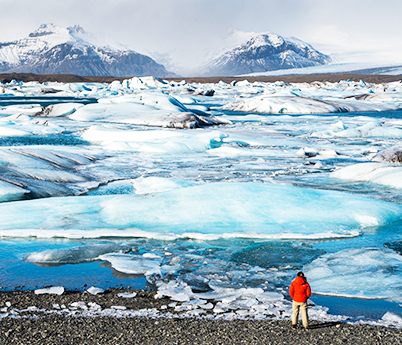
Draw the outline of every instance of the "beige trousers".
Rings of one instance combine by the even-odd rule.
[[[307,306],[307,302],[303,303],[301,303],[293,301],[292,307],[293,311],[292,318],[292,325],[296,325],[298,321],[299,313],[299,308],[301,309],[302,323],[304,328],[308,328],[308,321]]]

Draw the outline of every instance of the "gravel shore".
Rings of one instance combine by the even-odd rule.
[[[190,77],[164,78],[162,79],[179,82],[184,79],[189,83],[217,83],[222,80],[227,83],[234,81],[248,80],[250,82],[271,82],[282,81],[288,83],[298,83],[305,82],[309,83],[316,82],[338,82],[342,80],[349,80],[358,82],[362,80],[369,83],[386,83],[396,81],[400,81],[402,78],[400,75],[387,75],[365,74],[363,70],[361,74],[354,73],[330,74],[318,74],[275,76],[249,76],[217,77],[202,77],[200,78]],[[110,83],[115,80],[123,81],[134,76],[119,77],[105,76],[81,76],[69,74],[57,74],[53,75],[45,74],[21,73],[0,73],[0,82],[7,83],[14,79],[20,81],[28,82],[31,81],[37,81],[41,83],[46,82],[52,82],[75,83],[79,82],[88,83],[96,82],[103,83]]]
[[[181,318],[119,317],[80,317],[41,313],[37,311],[26,311],[18,314],[18,318],[8,317],[0,318],[0,344],[126,344],[289,344],[402,344],[402,330],[398,329],[365,325],[354,326],[344,323],[328,323],[312,321],[310,330],[306,331],[301,327],[295,330],[290,327],[290,321],[248,321],[243,320],[223,321],[210,321],[193,318]],[[123,290],[111,289],[102,294],[96,295],[78,292],[67,292],[62,295],[37,295],[32,291],[0,292],[0,308],[21,310],[33,306],[48,310],[53,308],[55,304],[67,306],[74,302],[96,303],[104,308],[109,308],[117,305],[136,310],[155,308],[162,311],[171,301],[167,299],[154,299],[155,292],[151,290],[138,290],[136,298],[120,298],[116,295]]]

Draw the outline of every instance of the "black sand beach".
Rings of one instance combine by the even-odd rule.
[[[398,329],[365,325],[354,326],[343,323],[330,323],[312,321],[310,329],[306,331],[301,327],[295,330],[290,327],[290,321],[254,321],[250,320],[212,321],[193,318],[159,318],[155,319],[147,317],[82,317],[45,314],[37,311],[20,313],[21,318],[8,317],[0,319],[0,344],[154,344],[320,344],[402,344],[402,330]],[[66,292],[62,295],[35,295],[33,291],[0,292],[0,308],[4,308],[7,302],[11,303],[9,310],[14,308],[19,310],[32,306],[45,309],[51,309],[53,304],[64,304],[68,306],[74,302],[82,301],[87,303],[94,302],[106,308],[114,305],[125,306],[129,309],[137,310],[147,308],[155,308],[162,311],[161,307],[170,303],[169,299],[154,299],[154,290],[137,290],[136,298],[119,298],[116,294],[124,290],[110,289],[103,294],[95,295],[79,292]]]

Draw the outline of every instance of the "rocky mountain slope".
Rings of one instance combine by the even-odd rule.
[[[310,45],[294,38],[290,39],[286,39],[276,34],[261,34],[253,37],[242,44],[228,51],[210,62],[199,71],[199,75],[206,76],[230,76],[283,69],[306,67],[321,65],[330,62],[330,57],[316,50]]]
[[[158,77],[164,77],[175,76],[163,66],[157,63],[151,58],[120,46],[113,46],[87,33],[79,26],[64,28],[51,24],[44,24],[26,38],[6,43],[0,43],[0,73],[8,73],[13,72],[22,73],[51,74],[70,74],[90,76],[141,76],[152,75]]]

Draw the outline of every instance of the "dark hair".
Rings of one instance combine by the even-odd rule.
[[[297,276],[300,277],[305,277],[303,272],[299,271],[301,272],[298,272]]]

